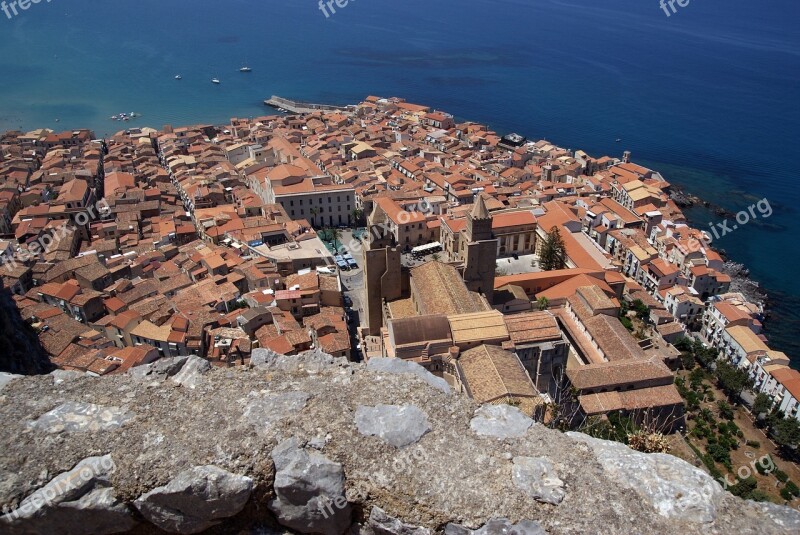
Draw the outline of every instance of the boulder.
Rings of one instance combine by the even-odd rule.
[[[431,531],[429,529],[404,523],[396,518],[389,516],[383,510],[376,506],[374,506],[371,511],[370,516],[366,524],[360,530],[359,535],[430,535]]]
[[[71,470],[58,475],[43,487],[24,499],[16,509],[0,517],[0,531],[10,534],[34,534],[51,535],[57,526],[58,533],[74,535],[103,535],[128,531],[136,524],[127,506],[117,498],[115,489],[111,485],[110,476],[116,467],[110,455],[92,457],[82,460]]]
[[[513,457],[512,480],[515,486],[539,502],[557,505],[565,498],[564,483],[556,475],[551,463],[547,459],[531,457]]]
[[[211,369],[211,364],[205,359],[195,356],[189,356],[178,372],[173,375],[170,380],[184,387],[191,388],[195,388],[202,380],[202,376]]]
[[[127,410],[111,406],[104,406],[87,403],[70,401],[62,404],[46,413],[30,424],[35,430],[50,433],[72,433],[110,431],[120,427],[133,418],[134,414]]]
[[[470,428],[478,435],[502,439],[522,437],[534,423],[532,419],[524,414],[518,409],[506,404],[499,405],[485,405],[475,411],[475,415],[470,422]]]
[[[358,406],[355,415],[355,422],[359,432],[366,436],[376,436],[395,447],[400,448],[418,442],[422,436],[431,429],[426,413],[413,405],[379,405],[374,407],[364,406]]]
[[[724,493],[723,489],[711,476],[680,459],[668,454],[647,454],[635,451],[621,443],[601,440],[576,432],[568,432],[568,436],[589,446],[608,477],[621,487],[632,489],[649,505],[664,517],[702,523],[711,523],[716,519],[718,506]]]
[[[344,473],[341,464],[333,462],[316,450],[308,451],[302,447],[299,440],[293,438],[282,441],[271,453],[276,469],[274,487],[276,498],[269,503],[269,508],[276,516],[280,524],[301,533],[320,533],[324,535],[341,535],[350,527],[351,507],[345,498]]]
[[[243,509],[250,497],[254,481],[248,477],[231,473],[213,465],[193,467],[180,473],[166,485],[154,489],[138,498],[134,503],[136,507],[149,522],[170,533],[190,534],[199,533],[217,524],[222,520],[236,515]]]

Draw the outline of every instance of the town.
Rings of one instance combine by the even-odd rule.
[[[517,134],[500,135],[481,123],[458,122],[448,113],[395,98],[369,97],[356,106],[230,120],[230,124],[129,129],[100,140],[89,130],[6,132],[0,139],[0,274],[23,319],[34,329],[53,366],[99,376],[119,374],[162,358],[196,355],[219,367],[245,366],[256,347],[291,356],[313,349],[355,361],[387,357],[416,362],[480,404],[509,404],[553,427],[584,430],[587,423],[628,421],[631,426],[665,434],[688,433],[693,391],[686,384],[724,369],[741,376],[766,413],[800,423],[800,372],[791,368],[788,355],[772,349],[762,329],[764,306],[738,291],[721,255],[709,246],[713,236],[688,224],[669,182],[656,171],[635,164],[630,153],[597,157]],[[766,200],[756,206],[763,217],[770,205]]]

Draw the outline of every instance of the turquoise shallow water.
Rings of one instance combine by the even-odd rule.
[[[800,135],[800,4],[794,0],[693,1],[668,18],[653,0],[394,0],[357,0],[326,20],[315,0],[141,0],[133,3],[92,0],[54,0],[35,5],[10,21],[0,14],[0,129],[92,127],[99,136],[120,128],[108,116],[134,111],[144,116],[133,124],[159,127],[168,123],[225,122],[231,117],[265,114],[262,100],[272,94],[337,103],[352,103],[369,94],[401,96],[445,109],[460,117],[485,122],[502,132],[511,130],[596,154],[632,151],[636,160],[659,169],[669,180],[734,211],[766,196],[775,210],[770,219],[749,224],[717,242],[732,258],[745,263],[775,298],[768,327],[773,344],[800,362],[800,291],[794,281],[800,258],[794,235],[798,227],[796,173]],[[254,72],[241,75],[237,69],[246,61]],[[221,85],[211,85],[210,78],[220,77]],[[708,215],[693,213],[700,221]]]

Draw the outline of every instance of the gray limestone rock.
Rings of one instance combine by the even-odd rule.
[[[269,362],[282,356],[270,349],[262,348],[257,349],[253,349],[251,354],[250,365],[252,367],[257,367],[267,365],[269,364]]]
[[[50,373],[53,378],[53,385],[59,385],[69,381],[75,380],[87,375],[83,372],[62,370],[58,369]]]
[[[412,405],[379,405],[374,407],[358,406],[355,415],[355,422],[359,432],[366,436],[376,436],[395,447],[400,448],[418,442],[424,434],[431,430],[426,413]]]
[[[110,454],[100,457],[90,457],[79,462],[72,470],[63,473],[54,478],[46,485],[23,500],[18,508],[0,518],[0,531],[12,534],[51,534],[56,525],[59,533],[75,535],[102,535],[123,532],[132,528],[136,523],[126,505],[117,499],[116,493],[110,482],[110,475],[116,468]]]
[[[450,386],[445,380],[432,374],[419,364],[396,358],[372,358],[367,363],[367,369],[377,372],[397,374],[411,374],[420,378],[432,386],[447,394],[451,392]]]
[[[488,522],[482,527],[476,530],[472,530],[456,524],[448,524],[444,530],[445,535],[547,535],[547,533],[537,522],[529,520],[523,520],[515,524],[507,519],[502,518],[500,519],[493,519]]]
[[[397,519],[388,515],[381,508],[374,506],[371,511],[370,516],[366,524],[360,530],[359,535],[430,535],[431,531],[429,529],[404,523]]]
[[[244,412],[244,417],[246,421],[262,430],[270,427],[279,421],[285,418],[295,414],[304,408],[310,396],[306,392],[290,391],[292,392],[273,393],[256,397],[248,402]]]
[[[243,509],[250,497],[254,481],[248,477],[231,473],[213,465],[193,467],[181,473],[164,486],[156,488],[138,498],[134,503],[137,508],[147,520],[163,530],[173,533],[188,534],[199,533],[217,524],[222,520],[236,515]]]
[[[194,388],[200,383],[203,375],[211,369],[211,364],[205,359],[195,356],[189,356],[178,372],[173,375],[170,380],[182,386],[189,388]]]
[[[189,357],[185,356],[178,356],[180,357],[163,358],[149,364],[134,367],[129,370],[128,374],[137,379],[142,380],[151,380],[160,381],[173,376],[178,373],[187,361]]]
[[[771,503],[765,502],[758,503],[754,502],[750,502],[756,508],[758,513],[772,520],[775,524],[784,528],[789,532],[794,533],[800,533],[800,511],[787,507]]]
[[[276,516],[280,524],[302,533],[321,533],[325,535],[340,535],[350,527],[351,507],[345,498],[344,473],[341,465],[330,460],[319,452],[304,450],[297,439],[287,439],[280,443],[271,453],[276,469],[274,485],[276,498],[269,503],[269,507]]]
[[[476,410],[475,414],[470,423],[472,431],[481,436],[488,436],[502,439],[522,437],[534,423],[532,419],[524,414],[518,409],[509,405],[503,404],[501,405],[485,405]]]
[[[601,440],[571,431],[568,436],[589,446],[593,451],[598,461],[608,476],[619,485],[634,490],[661,515],[668,518],[679,518],[690,522],[711,523],[716,519],[718,506],[724,494],[722,487],[709,475],[677,457],[666,454],[647,454],[635,451],[620,443]]]
[[[512,480],[515,486],[529,495],[539,502],[557,505],[565,498],[564,482],[558,478],[551,463],[547,459],[531,457],[515,457],[513,461],[512,474]]]
[[[36,430],[48,433],[71,433],[109,431],[119,428],[135,416],[132,412],[117,407],[96,405],[88,403],[70,401],[62,404],[46,413],[30,424]]]
[[[351,363],[344,358],[337,358],[318,350],[313,350],[304,352],[298,355],[290,356],[278,355],[269,350],[257,349],[251,359],[255,358],[259,369],[265,369],[274,371],[289,372],[293,372],[302,371],[311,375],[315,375],[337,367],[349,368]]]
[[[12,381],[23,376],[17,375],[4,372],[0,372],[0,391],[2,391],[5,386]]]

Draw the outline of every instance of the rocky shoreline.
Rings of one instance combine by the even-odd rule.
[[[765,314],[769,298],[767,292],[761,287],[760,283],[750,278],[750,271],[743,263],[728,259],[724,250],[715,249],[725,260],[722,272],[732,277],[730,291],[740,293],[749,301],[760,306]],[[715,216],[726,218],[735,217],[733,213],[725,209],[686,191],[680,186],[673,186],[669,193],[670,198],[681,208],[689,208],[700,206],[712,212]]]

